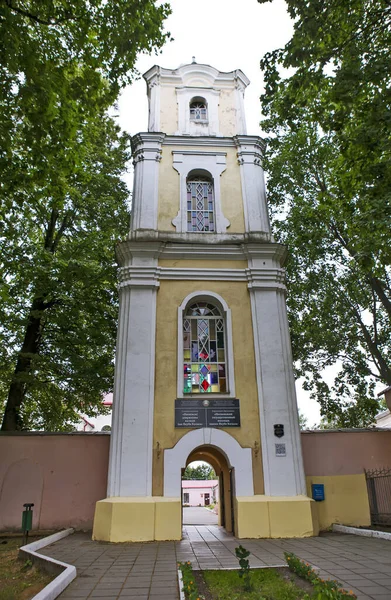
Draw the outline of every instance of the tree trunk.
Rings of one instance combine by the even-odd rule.
[[[10,386],[1,431],[13,431],[22,429],[22,420],[20,416],[20,410],[27,388],[27,376],[30,374],[34,355],[38,354],[41,338],[41,329],[43,312],[46,307],[42,298],[34,300],[31,306],[23,343],[19,353],[13,377]]]

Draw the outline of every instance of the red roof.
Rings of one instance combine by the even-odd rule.
[[[113,402],[113,393],[108,393],[110,394],[106,394],[103,399],[103,405],[108,406],[112,406]]]

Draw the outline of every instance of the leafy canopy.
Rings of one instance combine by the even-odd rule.
[[[265,92],[261,99],[265,121],[261,124],[270,137],[265,166],[269,174],[269,198],[276,237],[288,245],[291,255],[287,270],[289,294],[288,305],[294,355],[298,365],[297,374],[305,376],[305,386],[320,403],[322,414],[340,426],[358,426],[370,423],[379,407],[373,390],[377,382],[391,385],[391,247],[390,243],[391,195],[391,64],[388,56],[391,39],[391,4],[387,1],[351,0],[348,5],[335,0],[287,0],[288,11],[294,22],[294,33],[287,45],[264,56],[260,64],[265,73]],[[329,367],[337,366],[338,372],[331,384]]]
[[[115,241],[126,234],[128,227],[128,191],[121,178],[129,159],[128,140],[108,112],[122,87],[137,75],[134,66],[138,53],[159,49],[170,35],[161,29],[170,11],[167,4],[158,5],[152,0],[120,0],[116,2],[68,0],[3,0],[0,4],[0,76],[3,84],[0,90],[0,242],[3,249],[0,260],[3,277],[0,283],[0,405],[4,403],[3,429],[38,428],[61,429],[77,418],[77,410],[91,415],[100,410],[102,394],[112,389],[117,310],[116,271],[114,257]]]
[[[190,465],[186,467],[185,471],[182,478],[186,480],[209,480],[217,478],[215,472],[213,468],[206,464],[199,464],[201,465],[194,466]]]

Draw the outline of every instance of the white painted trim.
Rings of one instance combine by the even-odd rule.
[[[251,242],[245,234],[202,234],[187,232],[180,234],[173,232],[150,231],[132,231],[128,239],[118,244],[116,248],[117,259],[121,266],[127,266],[133,264],[133,257],[137,256],[144,260],[144,264],[148,264],[146,259],[158,258],[178,260],[182,259],[241,260],[248,260],[250,267],[259,268],[269,264],[280,268],[284,264],[287,253],[286,247],[280,244],[271,243],[271,235],[263,233],[251,234]]]
[[[131,219],[131,230],[144,229],[157,230],[158,206],[158,185],[159,163],[161,159],[162,151],[161,149],[164,138],[164,134],[158,133],[139,133],[131,139],[134,169],[134,178],[132,204]]]
[[[388,540],[391,541],[391,532],[386,532],[374,530],[364,529],[336,524],[333,524],[332,529],[335,532],[356,535],[364,537],[369,537]]]
[[[173,162],[173,168],[180,174],[180,205],[178,214],[172,221],[177,233],[192,233],[187,231],[187,178],[190,172],[194,170],[205,170],[210,174],[213,181],[215,213],[215,221],[216,231],[211,233],[207,232],[200,235],[209,236],[215,234],[225,233],[230,224],[229,220],[224,217],[221,206],[220,175],[226,170],[226,153],[216,151],[212,152],[172,150]]]
[[[261,138],[254,136],[247,136],[237,135],[234,138],[236,144],[238,161],[240,168],[245,224],[245,228],[246,232],[256,232],[261,231],[270,233],[270,225],[266,195],[266,190],[262,162],[265,145]]]
[[[164,450],[164,497],[181,497],[181,469],[186,467],[186,462],[189,455],[197,448],[201,446],[211,446],[217,448],[224,455],[228,462],[228,466],[235,469],[235,486],[236,496],[254,496],[252,464],[252,453],[251,448],[242,448],[238,442],[229,434],[223,430],[211,428],[201,428],[190,431],[181,438],[173,448]]]
[[[254,340],[259,410],[265,495],[274,496],[289,496],[306,495],[306,491],[297,410],[289,332],[286,316],[285,292],[279,289],[269,290],[250,288]],[[282,423],[285,428],[285,437],[280,440],[274,436],[274,424]],[[277,442],[286,444],[286,454],[283,458],[275,455],[275,446]]]
[[[37,559],[59,566],[65,569],[37,594],[33,598],[33,600],[53,600],[58,597],[75,578],[77,574],[76,567],[67,563],[54,559],[46,555],[41,554],[37,551],[62,539],[75,532],[73,528],[69,528],[44,538],[21,547],[19,550],[31,556],[32,560]]]
[[[214,147],[228,148],[237,147],[233,139],[234,138],[221,137],[199,136],[192,136],[166,135],[163,142],[163,145],[168,146],[193,147]]]
[[[184,591],[184,586],[182,574],[180,567],[177,570],[178,583],[180,600],[186,600],[186,597]]]
[[[212,88],[208,87],[208,82],[204,81],[207,87],[176,87],[176,92],[178,108],[178,129],[175,135],[208,136],[220,136],[219,127],[218,111],[220,91]],[[201,97],[207,102],[208,118],[206,122],[200,123],[190,120],[190,103],[194,97]]]
[[[201,290],[190,293],[183,301],[178,310],[178,356],[177,385],[177,398],[200,398],[200,394],[186,394],[184,397],[183,388],[183,314],[188,305],[197,299],[201,301],[210,301],[212,298],[212,303],[216,303],[222,312],[225,323],[227,351],[226,356],[226,367],[228,374],[228,393],[207,394],[207,398],[235,398],[234,354],[233,349],[232,322],[232,318],[231,311],[226,302],[220,295],[214,292],[206,290]]]
[[[229,72],[221,72],[210,65],[193,62],[181,66],[175,69],[171,68],[165,68],[155,65],[148,70],[143,76],[149,86],[149,81],[153,81],[158,73],[162,85],[191,85],[193,81],[198,81],[204,77],[209,86],[214,86],[218,88],[227,88],[231,89],[239,83],[246,89],[250,82],[246,75],[239,69]]]
[[[264,404],[265,406],[261,374],[261,358],[259,338],[257,334],[258,324],[257,322],[258,318],[255,302],[254,293],[250,291],[250,298],[252,317],[255,362],[256,368],[256,375],[258,398],[260,421],[260,433],[262,453],[263,470],[264,490],[264,495],[271,495],[270,473],[268,468],[265,469],[265,465],[269,465],[269,446],[266,442],[267,438],[266,425],[266,421],[264,417],[263,410]]]
[[[148,267],[135,265],[120,268],[120,288],[127,287],[132,287],[159,288],[159,280],[187,280],[194,281],[198,280],[203,281],[231,281],[248,282],[248,289],[279,289],[285,291],[285,273],[283,269],[265,267],[261,269],[250,268],[242,269],[174,267]]]
[[[152,496],[152,468],[155,360],[156,310],[156,299],[157,287],[127,285],[120,289],[120,306],[115,373],[112,430],[110,449],[107,497]]]

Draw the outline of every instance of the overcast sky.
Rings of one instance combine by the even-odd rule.
[[[261,117],[260,96],[263,91],[263,80],[259,62],[265,53],[283,45],[288,41],[292,33],[292,23],[287,13],[285,2],[281,0],[275,0],[266,4],[260,4],[255,0],[241,0],[240,2],[231,0],[171,0],[172,14],[166,23],[166,28],[175,40],[166,44],[161,54],[157,56],[141,56],[136,65],[141,74],[155,64],[168,68],[176,68],[181,64],[191,63],[194,55],[197,62],[209,64],[221,71],[230,71],[240,68],[247,76],[251,82],[245,93],[245,105],[248,134],[263,135],[259,125]],[[142,78],[124,91],[119,102],[119,118],[121,126],[132,135],[138,132],[147,130],[147,117],[148,111],[145,82]],[[319,408],[317,403],[311,400],[298,383],[297,387],[299,407],[308,418],[309,426],[319,421]]]

